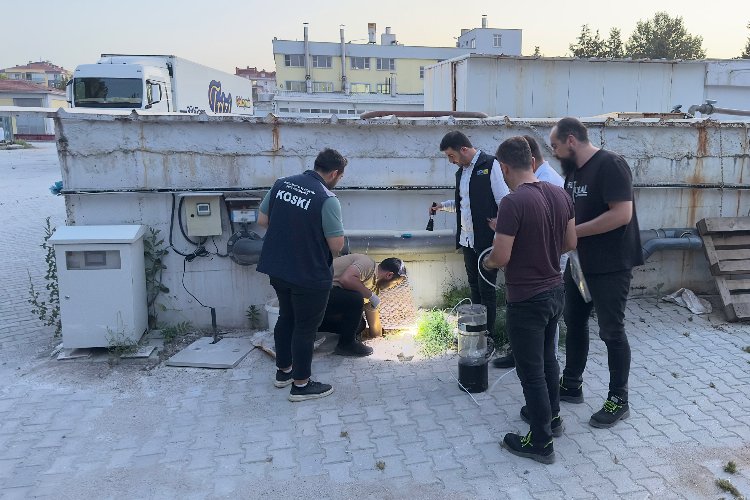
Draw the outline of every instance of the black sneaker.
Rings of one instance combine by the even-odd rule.
[[[576,388],[568,388],[563,385],[563,380],[561,377],[560,382],[560,400],[563,401],[576,404],[579,404],[584,402],[582,387],[582,383]]]
[[[515,360],[513,355],[510,351],[504,356],[499,357],[494,359],[492,363],[495,368],[511,368],[515,367]]]
[[[531,431],[525,437],[514,433],[509,433],[505,435],[502,445],[514,455],[526,458],[530,458],[544,464],[552,464],[555,460],[555,454],[552,439],[543,446],[533,444],[531,440]]]
[[[373,353],[373,349],[360,341],[354,341],[345,345],[337,345],[334,351],[334,354],[351,357],[365,357],[370,355]]]
[[[618,421],[629,417],[630,415],[628,403],[615,395],[610,395],[604,404],[601,410],[593,414],[589,422],[590,425],[597,428],[608,428],[614,426]]]
[[[564,431],[564,427],[562,419],[558,414],[552,418],[551,425],[552,435],[555,437],[560,437]],[[528,424],[531,424],[531,421],[527,406],[523,406],[520,412],[520,416],[523,421]]]
[[[325,397],[333,393],[333,389],[331,385],[313,381],[308,379],[308,383],[303,387],[297,387],[296,385],[292,384],[288,400],[292,402],[296,402]]]
[[[274,386],[278,388],[282,388],[287,386],[293,383],[292,371],[286,373],[279,369],[277,369],[276,375],[274,383]]]

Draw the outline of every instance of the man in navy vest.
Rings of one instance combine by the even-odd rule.
[[[462,248],[472,302],[486,306],[487,310],[487,327],[489,332],[493,333],[496,313],[496,289],[478,275],[478,262],[479,254],[492,246],[494,235],[494,227],[499,201],[510,192],[503,178],[500,167],[495,157],[475,148],[464,134],[458,131],[452,131],[445,135],[440,144],[440,150],[445,153],[450,163],[457,165],[455,195],[454,199],[435,204],[430,209],[430,214],[434,214],[437,209],[457,213],[456,248]],[[490,271],[483,271],[482,275],[491,283],[496,283],[497,269]]]
[[[338,255],[345,244],[340,202],[331,190],[343,176],[347,160],[334,149],[324,149],[316,158],[313,170],[308,170],[301,174],[278,179],[262,201],[257,222],[267,229],[257,271],[268,275],[279,299],[279,317],[274,330],[277,370],[274,385],[281,388],[291,385],[289,400],[294,402],[329,396],[333,391],[332,385],[311,381],[311,363],[316,333],[323,319],[333,279],[333,254]]]

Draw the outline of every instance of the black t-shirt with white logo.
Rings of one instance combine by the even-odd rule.
[[[584,165],[568,175],[565,180],[565,189],[573,197],[577,225],[594,219],[609,209],[609,202],[633,201],[632,174],[626,161],[620,156],[609,151],[600,149]],[[629,223],[605,233],[579,238],[577,248],[583,271],[589,274],[598,274],[626,270],[643,263],[640,232],[634,203],[632,217]]]

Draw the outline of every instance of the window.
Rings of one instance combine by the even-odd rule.
[[[350,57],[350,65],[351,69],[370,69],[370,57]]]
[[[390,84],[388,83],[385,83],[381,84],[377,84],[377,93],[382,94],[389,94],[390,92]]]
[[[476,39],[474,38],[475,39],[471,39],[469,43],[470,43],[470,47],[471,49],[475,49],[476,47]]]
[[[285,62],[285,66],[290,67],[304,67],[304,54],[292,54],[284,56]]]
[[[331,68],[332,64],[332,56],[314,55],[313,54],[312,59],[313,67],[318,68]]]
[[[370,84],[366,83],[351,83],[350,86],[350,92],[353,93],[369,93],[370,91]]]
[[[333,83],[331,82],[313,82],[312,84],[312,88],[313,92],[333,92]]]
[[[500,34],[494,34],[493,37],[493,46],[496,47],[501,47],[502,45],[502,35]]]
[[[422,79],[424,78],[424,66],[420,66],[419,69],[419,78]]]
[[[377,70],[384,70],[395,71],[395,59],[391,58],[377,58]]]
[[[306,86],[304,81],[286,81],[285,84],[285,89],[289,91],[301,92],[305,92],[306,90]]]

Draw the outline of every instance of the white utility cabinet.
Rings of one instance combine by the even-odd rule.
[[[115,343],[138,342],[148,326],[147,296],[145,278],[143,236],[147,227],[140,225],[99,225],[95,226],[60,226],[48,240],[54,247],[57,266],[63,343],[64,348],[106,347]]]

